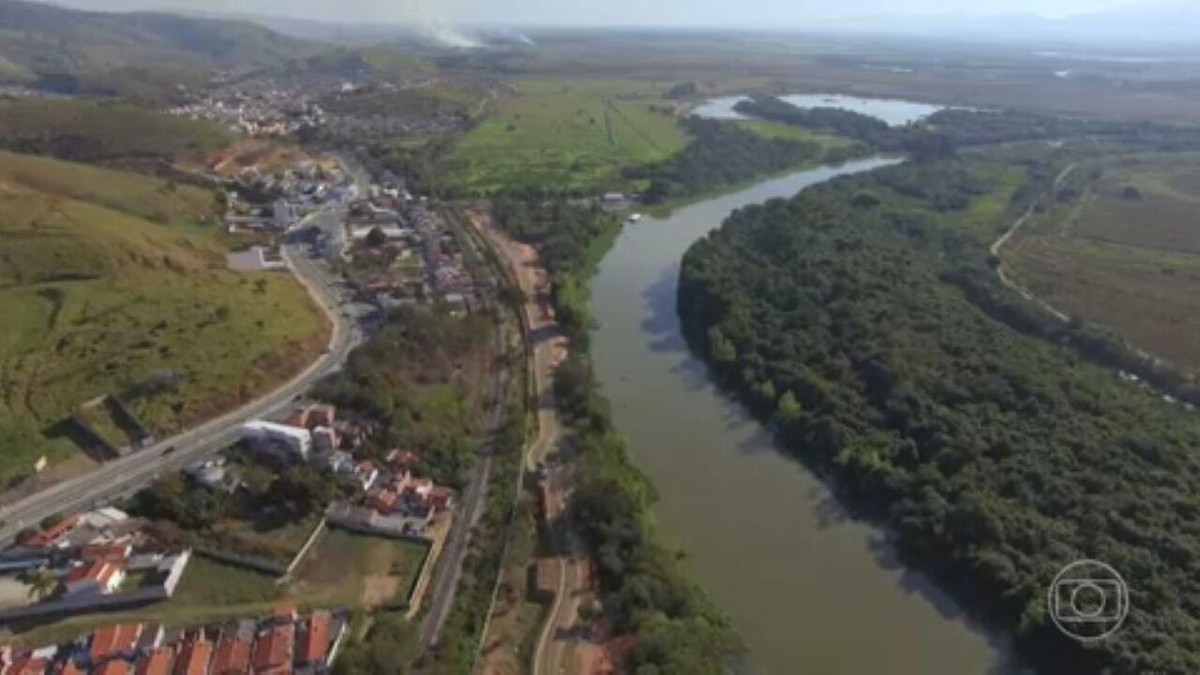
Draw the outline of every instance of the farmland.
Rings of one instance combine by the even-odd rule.
[[[1200,205],[1200,178],[1193,155],[1169,157],[1151,155],[1080,164],[1059,193],[1057,203],[1005,252],[1005,260],[1011,260],[1019,283],[1064,313],[1110,329],[1137,346],[1193,372],[1200,372],[1200,345],[1194,337],[1200,332],[1200,217],[1195,216]]]
[[[593,191],[622,187],[621,167],[660,161],[682,149],[687,141],[663,96],[668,86],[622,80],[524,80],[496,104],[498,110],[458,142],[450,157],[454,186],[468,193],[527,188],[567,191]]]
[[[7,450],[0,458],[0,484],[26,475],[40,456],[59,461],[75,453],[72,443],[48,433],[84,402],[152,381],[172,383],[156,394],[129,401],[142,421],[160,432],[172,431],[250,398],[307,362],[322,346],[325,322],[302,288],[289,277],[270,273],[236,274],[225,269],[223,248],[210,236],[217,203],[209,192],[145,177],[42,158],[0,153],[0,307],[12,320],[0,339],[0,445]]]

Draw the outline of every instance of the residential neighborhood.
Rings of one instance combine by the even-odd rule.
[[[250,675],[316,675],[327,673],[347,635],[349,617],[346,611],[317,611],[301,616],[292,605],[281,605],[269,617],[256,617],[209,625],[167,629],[161,624],[131,623],[108,623],[63,645],[51,645],[23,651],[0,646],[0,675],[61,675],[91,673],[98,675]]]

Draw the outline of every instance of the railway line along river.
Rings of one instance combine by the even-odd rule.
[[[824,485],[796,460],[780,454],[765,430],[713,387],[703,364],[686,350],[675,309],[678,267],[683,252],[738,207],[792,194],[838,175],[870,170],[893,160],[873,159],[795,173],[677,210],[672,216],[627,225],[592,282],[591,308],[599,324],[593,343],[596,371],[612,404],[616,427],[628,440],[634,461],[650,476],[660,495],[655,512],[664,538],[688,552],[687,567],[726,613],[749,648],[751,670],[756,673],[964,675],[1014,672],[1006,648],[969,623],[957,606],[922,577],[897,563],[880,529],[847,518]]]

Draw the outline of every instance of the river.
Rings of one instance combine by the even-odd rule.
[[[665,219],[648,218],[625,227],[592,283],[591,309],[599,323],[593,342],[596,371],[612,404],[616,427],[628,440],[634,461],[651,478],[659,493],[656,514],[663,536],[689,554],[685,565],[728,615],[749,649],[752,673],[965,675],[1010,672],[1006,651],[968,623],[959,608],[922,576],[899,565],[879,529],[848,519],[826,487],[798,462],[782,455],[762,428],[710,384],[703,364],[690,355],[682,338],[675,308],[679,262],[688,245],[714,228],[735,208],[794,193],[836,176],[875,168],[890,161],[875,159],[795,173],[677,210]]]

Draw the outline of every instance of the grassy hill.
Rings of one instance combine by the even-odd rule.
[[[21,99],[0,102],[0,147],[14,151],[50,155],[77,161],[91,161],[121,158],[155,158],[172,159],[211,151],[230,143],[234,136],[218,125],[208,122],[181,119],[124,103],[89,100]]]
[[[29,78],[66,75],[80,77],[114,71],[133,66],[152,66],[156,68],[201,67],[260,67],[310,55],[320,49],[316,44],[282,35],[252,22],[194,18],[158,13],[108,13],[79,11],[18,0],[4,0],[0,5],[0,62],[9,64],[1,70]]]
[[[225,269],[224,250],[213,235],[217,203],[210,192],[139,175],[0,151],[0,311],[6,318],[6,330],[0,332],[0,485],[28,473],[41,454],[59,460],[76,452],[71,442],[47,433],[87,400],[166,376],[179,382],[174,389],[131,401],[142,420],[160,431],[173,430],[249,398],[307,362],[323,345],[327,327],[317,308],[292,278],[278,273],[236,274]]]

